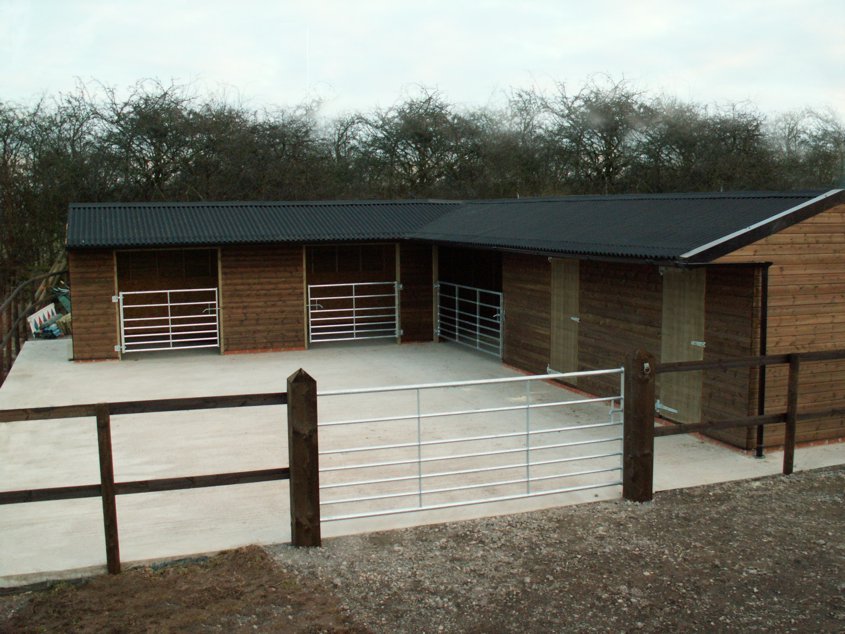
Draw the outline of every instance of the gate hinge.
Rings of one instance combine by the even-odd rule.
[[[113,303],[119,303],[119,296],[117,295],[115,295],[111,297]]]
[[[658,399],[655,403],[655,411],[665,411],[676,414],[680,411],[664,404]]]
[[[571,317],[570,315],[570,320],[577,323],[580,323],[581,319],[580,320],[580,316],[576,315],[572,315]]]
[[[404,287],[402,283],[397,282],[396,285],[397,290],[401,291],[404,290]]]
[[[120,344],[114,346],[114,351],[117,352],[124,352],[123,348]]]
[[[707,342],[703,341],[694,340],[690,342],[691,346],[700,348],[704,348],[706,347],[706,343]]]

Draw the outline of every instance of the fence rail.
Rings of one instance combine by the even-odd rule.
[[[0,423],[90,417],[96,417],[100,482],[92,484],[10,491],[0,491],[0,505],[98,497],[102,498],[107,567],[110,574],[120,573],[119,536],[115,496],[120,495],[169,491],[283,480],[290,480],[292,542],[299,546],[320,546],[319,491],[314,490],[317,474],[317,443],[316,382],[301,369],[288,378],[288,392],[166,399],[0,410]],[[116,415],[223,408],[264,406],[269,405],[288,405],[289,466],[269,469],[119,482],[115,482],[111,441],[111,416]]]

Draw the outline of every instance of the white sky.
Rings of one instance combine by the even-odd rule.
[[[224,93],[250,107],[293,106],[315,97],[323,99],[325,114],[389,107],[419,85],[438,90],[449,103],[472,106],[498,105],[510,88],[551,87],[558,81],[577,89],[594,73],[627,80],[650,95],[665,94],[705,104],[751,101],[767,114],[803,107],[831,107],[845,119],[845,0],[446,0],[272,0],[0,0],[0,100],[29,103],[40,96],[72,90],[77,80],[95,80],[122,89],[143,78],[193,83],[200,92]]]

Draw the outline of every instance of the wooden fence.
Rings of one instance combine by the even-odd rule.
[[[655,437],[741,427],[753,427],[785,423],[785,439],[782,473],[788,475],[793,472],[797,422],[845,414],[845,407],[798,412],[798,404],[800,370],[802,363],[845,359],[845,350],[784,354],[706,361],[675,362],[658,364],[650,353],[639,350],[627,356],[625,363],[624,427],[623,438],[623,498],[643,503],[653,498],[653,465]],[[784,412],[733,419],[676,425],[654,428],[655,376],[661,373],[767,366],[777,364],[789,364],[787,400]]]
[[[43,275],[32,278],[18,285],[0,304],[0,385],[2,385],[23,345],[29,335],[28,331],[27,318],[31,313],[41,308],[48,296],[50,287],[55,284],[67,274],[67,270],[55,270]]]
[[[290,514],[292,543],[297,546],[317,546],[321,545],[318,475],[317,410],[316,381],[302,370],[298,370],[287,380],[287,392],[121,402],[0,410],[0,423],[86,417],[96,417],[100,474],[100,484],[93,484],[0,492],[0,505],[45,501],[101,497],[108,573],[120,573],[119,535],[115,496],[281,480],[290,480]],[[118,415],[223,408],[264,406],[269,405],[287,405],[289,467],[249,471],[122,482],[115,482],[111,438],[111,416]]]

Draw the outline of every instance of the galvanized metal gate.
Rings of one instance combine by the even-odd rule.
[[[309,343],[387,338],[398,338],[401,334],[399,314],[399,293],[402,285],[395,281],[367,282],[340,284],[308,285],[308,331]]]
[[[438,300],[437,321],[435,334],[444,339],[458,343],[501,358],[503,353],[502,332],[501,328],[503,320],[502,293],[468,286],[439,281],[435,285]]]
[[[322,521],[328,522],[475,505],[546,496],[572,494],[594,489],[613,489],[621,484],[624,369],[614,368],[592,371],[318,392],[322,418],[318,426],[320,437],[320,480]],[[607,397],[583,397],[551,381],[600,376],[618,376],[619,392]],[[369,412],[365,417],[348,417],[355,410]]]
[[[123,353],[163,350],[219,347],[218,288],[203,288],[199,289],[174,289],[147,291],[121,292],[112,299],[119,305],[120,341],[117,350]]]

